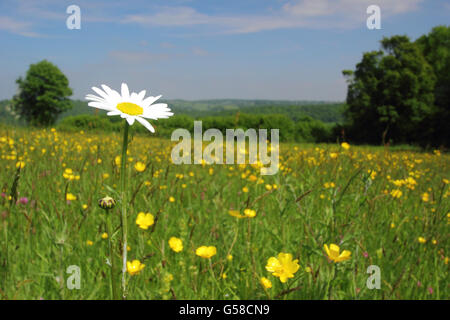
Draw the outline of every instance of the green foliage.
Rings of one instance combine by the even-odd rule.
[[[382,50],[364,53],[362,61],[356,65],[356,71],[343,70],[343,74],[348,78],[347,107],[345,111],[346,123],[343,127],[336,127],[335,132],[343,131],[348,138],[355,142],[377,144],[381,142],[408,143],[437,146],[450,144],[450,132],[448,124],[450,120],[450,27],[438,26],[429,33],[412,42],[405,36],[395,36],[381,40]]]
[[[448,144],[450,140],[450,132],[449,128],[450,118],[450,34],[450,26],[439,26],[432,29],[430,33],[419,38],[416,42],[421,49],[426,60],[433,68],[437,81],[434,89],[435,103],[436,108],[433,114],[429,119],[428,131],[429,135],[427,138],[432,141],[434,145]]]
[[[129,260],[138,260],[146,266],[139,274],[127,277],[128,299],[260,300],[313,299],[353,300],[396,299],[448,299],[450,295],[448,283],[448,239],[449,185],[442,182],[450,176],[450,155],[394,150],[390,147],[361,147],[352,145],[349,151],[332,144],[280,144],[280,170],[274,175],[262,175],[258,166],[231,164],[215,165],[171,164],[171,150],[176,143],[148,134],[130,138],[127,172],[131,175],[126,190]],[[119,201],[120,170],[115,160],[121,151],[121,133],[93,130],[82,134],[40,129],[0,126],[0,183],[2,187],[0,235],[0,299],[88,300],[110,298],[109,277],[112,254],[119,259],[121,246],[114,246],[111,254],[107,245],[110,239],[116,243],[121,237],[120,205],[106,213],[98,207],[98,200],[108,195]],[[265,268],[269,259],[281,252],[291,253],[301,267],[285,284]],[[332,242],[351,252],[350,260],[334,264],[327,259],[323,246]],[[372,290],[366,286],[369,275],[366,270],[372,264],[381,268],[381,288]],[[73,278],[67,268],[72,264],[81,268],[81,288],[72,291],[67,285]],[[154,214],[154,225],[144,231],[135,223],[140,211]],[[195,255],[196,248],[204,245],[217,247],[217,254],[208,260]],[[184,247],[181,252],[174,252],[167,243],[171,236],[181,238]],[[256,211],[256,217],[239,219],[228,214],[231,208],[243,215],[246,208]],[[26,163],[19,176],[13,151]],[[260,283],[261,276],[268,278],[273,286],[265,291]],[[415,180],[415,185],[395,185],[393,181]],[[143,173],[135,170],[138,161],[147,164]],[[108,230],[106,220],[113,224],[107,240],[102,237]],[[390,193],[398,188],[403,194],[395,199]],[[18,202],[8,200],[10,194],[18,195]],[[69,168],[71,172],[80,179],[67,177]],[[67,201],[68,193],[73,200]]]
[[[295,125],[295,131],[296,141],[301,142],[330,142],[332,135],[332,125],[328,124],[324,124],[323,122],[316,120],[310,117],[304,117],[298,121]]]
[[[117,126],[106,117],[93,116],[89,115],[80,115],[78,116],[68,117],[63,120],[59,123],[58,127],[63,128],[67,131],[94,130],[113,131],[119,131],[121,126]]]
[[[348,77],[347,109],[345,115],[349,122],[348,133],[352,140],[358,142],[378,143],[392,141],[396,143],[411,143],[417,141],[418,135],[417,129],[432,112],[434,97],[433,93],[435,80],[433,70],[422,55],[420,49],[405,36],[395,36],[381,40],[382,50],[365,53],[361,62],[357,64],[355,71],[344,71],[344,75]]]
[[[335,123],[343,121],[343,103],[301,101],[297,102],[293,101],[257,100],[204,100],[196,101],[174,100],[161,100],[162,103],[167,103],[176,115],[185,115],[196,118],[215,116],[234,116],[238,113],[267,115],[272,114],[281,114],[286,116],[295,121],[307,116],[314,118],[327,123]],[[76,100],[72,100],[73,108],[61,114],[59,121],[68,116],[74,116],[84,114],[100,114],[98,109],[88,107],[86,101]]]
[[[16,81],[19,87],[19,93],[13,99],[12,104],[14,109],[20,117],[30,124],[35,125],[44,126],[53,124],[56,120],[60,113],[71,108],[72,104],[68,98],[72,94],[72,90],[68,86],[69,82],[65,75],[53,64],[45,60],[38,63],[30,65],[25,78],[19,77]]]
[[[332,125],[321,122],[310,117],[304,117],[295,123],[285,115],[265,115],[239,114],[232,116],[213,116],[196,119],[185,115],[176,115],[167,119],[162,119],[151,123],[156,129],[154,136],[161,137],[170,138],[173,131],[179,128],[183,128],[188,130],[192,135],[194,130],[194,120],[202,121],[203,132],[211,128],[219,129],[225,136],[226,129],[233,129],[240,128],[246,130],[250,128],[259,129],[268,129],[268,138],[270,138],[270,129],[279,129],[280,141],[319,142],[327,142],[331,141]],[[78,116],[69,116],[60,121],[57,126],[59,130],[74,132],[84,130],[97,130],[109,132],[119,132],[122,130],[121,117],[108,117],[105,115],[98,116],[88,115],[80,115]],[[135,133],[148,135],[148,130],[142,126],[137,124],[132,126],[130,130]]]

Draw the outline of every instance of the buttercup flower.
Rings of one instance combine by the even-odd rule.
[[[137,162],[134,167],[135,167],[135,170],[139,172],[143,172],[146,168],[146,165],[145,164],[141,162]]]
[[[77,197],[71,193],[67,193],[66,198],[67,201],[72,201],[77,200]]]
[[[422,244],[426,243],[426,239],[423,237],[418,237],[418,239],[419,243],[423,243]]]
[[[162,118],[167,118],[173,115],[173,114],[166,104],[162,103],[152,104],[162,96],[150,96],[144,99],[146,92],[144,89],[138,93],[133,92],[130,94],[128,87],[126,83],[122,83],[121,88],[121,94],[105,85],[101,86],[103,90],[92,86],[92,88],[99,96],[91,94],[86,95],[86,99],[92,101],[88,103],[89,106],[108,111],[106,115],[111,116],[120,115],[121,117],[126,119],[129,125],[133,125],[135,119],[139,122],[151,132],[155,132],[154,127],[145,119],[151,119],[156,120]]]
[[[248,209],[248,208],[244,210],[244,213],[246,217],[251,218],[255,217],[256,215],[256,211],[251,209]]]
[[[403,194],[401,190],[395,189],[396,190],[392,190],[390,194],[393,198],[400,198],[402,195]]]
[[[176,237],[171,237],[168,242],[171,249],[175,252],[181,252],[183,249],[183,245],[182,240]]]
[[[346,150],[347,150],[351,147],[350,146],[347,142],[343,142],[342,144],[341,142],[341,147],[345,149]]]
[[[298,259],[292,260],[292,254],[288,253],[279,253],[278,258],[274,257],[270,257],[267,262],[266,270],[270,272],[275,276],[279,278],[282,283],[286,282],[288,278],[293,278],[295,273],[299,270],[300,267],[298,263]]]
[[[216,247],[212,246],[202,246],[196,249],[196,255],[200,256],[200,257],[209,259],[210,258],[215,255],[216,255],[217,252]]]
[[[142,229],[147,230],[148,228],[149,227],[154,224],[154,218],[152,214],[150,213],[148,213],[140,212],[137,217],[136,222],[137,225]]]
[[[127,261],[127,271],[131,276],[139,274],[142,269],[144,269],[145,265],[146,264],[142,264],[139,260],[134,260],[131,262]]]
[[[18,161],[16,164],[16,168],[24,169],[23,168],[25,167],[26,163],[23,161]]]
[[[230,210],[228,211],[229,215],[230,215],[237,218],[243,218],[246,216],[241,215],[239,211],[235,210]]]
[[[262,277],[260,280],[260,282],[263,287],[263,288],[268,289],[272,288],[272,284],[270,280],[265,277]]]
[[[330,244],[329,248],[327,244],[325,244],[324,247],[326,253],[329,259],[335,262],[336,263],[344,261],[350,259],[351,253],[351,252],[347,250],[343,250],[340,254],[340,249],[338,245],[334,244]]]

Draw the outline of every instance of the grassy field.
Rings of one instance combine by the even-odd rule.
[[[432,153],[375,147],[281,144],[280,171],[274,176],[261,176],[258,165],[174,165],[169,161],[173,142],[151,138],[150,135],[133,137],[129,146],[128,163],[129,179],[127,188],[129,261],[137,260],[146,266],[139,272],[127,274],[129,299],[449,299],[448,265],[450,209],[449,193],[450,155],[436,151]],[[2,191],[0,203],[0,296],[4,299],[110,299],[109,240],[120,243],[119,165],[122,138],[119,134],[67,133],[57,131],[1,127],[0,132],[0,180]],[[290,253],[298,262],[298,271],[293,262],[287,261],[286,283],[267,269],[274,270],[279,253]],[[72,265],[80,266],[81,289],[67,289],[67,268]],[[371,289],[366,286],[369,265],[379,266],[381,274],[381,289]],[[335,244],[352,254],[345,261],[333,262],[323,248]],[[117,199],[117,207],[107,213],[98,206],[98,200],[107,195]],[[217,252],[208,259],[197,254],[200,246],[214,246]],[[152,214],[145,229],[135,222],[140,212]],[[107,234],[106,214],[111,216],[113,233]],[[114,246],[113,257],[120,261],[120,246]],[[168,243],[172,236],[182,241],[182,250],[179,242]],[[113,276],[120,283],[120,270]]]

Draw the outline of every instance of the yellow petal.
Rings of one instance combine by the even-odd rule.
[[[330,256],[330,252],[327,244],[324,244],[324,249],[327,255]]]
[[[330,244],[330,255],[332,258],[336,258],[340,255],[339,254],[340,249],[338,245],[334,244]]]
[[[344,250],[339,256],[336,260],[336,262],[339,262],[344,261],[350,259],[351,253],[350,251],[346,250]]]

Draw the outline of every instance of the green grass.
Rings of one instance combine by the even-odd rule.
[[[171,141],[152,138],[148,136],[133,136],[129,145],[128,222],[129,260],[137,259],[146,265],[139,275],[128,276],[128,299],[450,299],[448,285],[448,259],[449,189],[445,179],[449,179],[450,155],[372,147],[353,147],[346,151],[338,145],[281,144],[280,172],[272,176],[260,176],[259,169],[249,165],[175,165],[170,163]],[[121,135],[114,133],[70,133],[3,127],[0,131],[0,183],[4,193],[0,199],[0,296],[5,299],[110,299],[108,241],[100,236],[106,231],[105,213],[96,203],[107,194],[118,199],[120,170],[114,161],[121,151]],[[299,261],[300,269],[285,284],[265,270],[267,260],[281,252],[291,253]],[[337,243],[342,250],[352,251],[350,260],[335,264],[327,259],[323,245]],[[81,267],[81,289],[69,290],[65,284],[69,276],[65,271],[71,264]],[[375,264],[381,269],[381,290],[368,290],[366,268]],[[138,212],[152,213],[156,223],[147,230],[140,229],[135,222]],[[110,212],[116,232],[109,235],[118,244],[120,240],[120,203]],[[201,245],[216,246],[217,254],[210,259],[203,259],[194,253]],[[256,217],[239,219],[229,215],[229,209],[239,210],[242,215],[245,208],[255,209]],[[172,235],[182,239],[184,248],[179,254],[171,250],[167,242]],[[394,180],[413,178],[417,185],[395,186]],[[62,176],[66,168],[71,168],[79,180],[69,181]],[[265,291],[260,283],[260,277],[267,277],[274,285]],[[138,172],[133,168],[137,160],[146,164],[145,172]],[[393,198],[389,192],[397,189],[403,191],[400,198]],[[67,193],[75,195],[78,200],[66,202]],[[19,171],[16,167],[17,161],[25,161],[25,167]],[[15,198],[28,198],[28,204],[16,203]],[[324,183],[334,182],[335,187],[325,188]],[[423,200],[423,193],[429,194],[428,202]],[[419,243],[418,237],[426,238],[426,243]],[[117,261],[121,252],[116,248]]]

